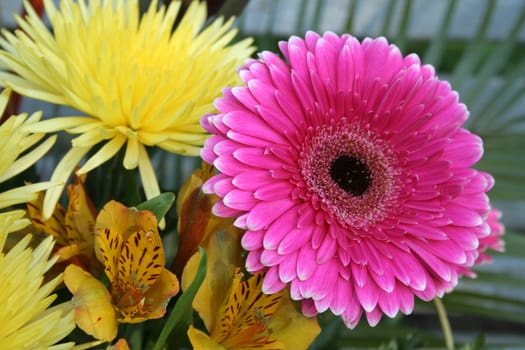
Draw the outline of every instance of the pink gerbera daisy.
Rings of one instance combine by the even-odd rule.
[[[413,309],[414,295],[424,300],[442,296],[456,285],[459,275],[473,265],[478,255],[479,239],[489,233],[486,217],[489,211],[487,192],[493,184],[492,176],[470,168],[482,155],[482,140],[462,127],[469,114],[447,82],[439,80],[431,66],[421,64],[417,55],[402,56],[399,49],[382,38],[359,41],[355,37],[328,32],[321,36],[310,31],[304,40],[295,36],[279,45],[286,60],[271,52],[261,52],[259,60],[249,60],[239,73],[246,86],[226,89],[216,104],[219,114],[204,117],[201,124],[214,135],[207,142],[201,154],[206,161],[213,163],[220,172],[205,184],[205,192],[217,194],[221,199],[214,207],[215,214],[225,217],[236,216],[235,226],[246,230],[241,243],[248,252],[246,267],[251,272],[266,271],[263,289],[265,293],[275,293],[289,284],[292,299],[303,300],[303,313],[312,315],[329,310],[341,316],[348,327],[355,328],[363,312],[371,325],[377,324],[383,313],[392,318],[400,311],[408,315]]]

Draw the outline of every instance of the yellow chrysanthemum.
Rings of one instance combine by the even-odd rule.
[[[3,253],[7,235],[7,230],[12,224],[12,217],[5,217],[0,220],[0,280],[2,284],[0,291],[0,299],[2,303],[0,315],[0,342],[2,350],[19,349],[47,349],[60,350],[73,348],[74,343],[66,343],[52,346],[70,333],[75,328],[74,311],[70,303],[49,307],[57,295],[49,295],[62,280],[61,274],[47,283],[43,283],[45,273],[54,263],[56,258],[48,260],[53,246],[53,238],[49,237],[43,241],[33,250],[27,247],[32,236],[27,235],[7,252]]]
[[[26,130],[40,120],[41,113],[39,112],[29,116],[26,114],[14,115],[8,118],[0,127],[0,183],[1,183],[19,174],[31,166],[38,160],[51,148],[55,141],[55,136],[49,138],[38,146],[34,147],[46,134],[40,133],[32,134]],[[48,188],[50,183],[39,183],[10,189],[0,193],[0,210],[19,204],[34,200],[37,196],[37,192]],[[7,217],[11,217],[11,226],[5,229],[8,233],[26,227],[30,222],[28,219],[24,218],[25,210],[12,210],[6,212],[0,213],[0,222],[6,221]],[[0,93],[0,116],[4,112],[9,99],[10,91],[5,90]],[[32,147],[30,152],[25,152]]]
[[[227,47],[237,32],[231,28],[233,19],[225,23],[219,18],[202,30],[207,17],[205,3],[193,2],[178,25],[173,29],[181,3],[173,0],[168,7],[158,7],[157,0],[153,2],[146,13],[140,18],[137,0],[102,1],[98,0],[62,0],[58,10],[51,0],[45,0],[45,9],[51,23],[53,35],[31,8],[26,5],[28,18],[17,20],[21,29],[14,34],[4,31],[1,44],[0,63],[15,73],[0,73],[0,81],[24,95],[58,104],[70,106],[88,115],[55,118],[42,122],[31,130],[42,132],[65,131],[81,135],[72,140],[72,148],[58,164],[52,176],[52,182],[65,183],[79,161],[98,143],[105,143],[84,165],[76,174],[85,173],[109,160],[126,144],[124,167],[131,170],[138,166],[147,199],[160,193],[159,186],[145,146],[157,146],[170,152],[197,156],[206,136],[199,123],[200,116],[214,111],[213,102],[223,87],[233,84],[238,78],[235,70],[254,50],[249,39]],[[47,190],[44,206],[44,217],[49,217],[64,187]]]

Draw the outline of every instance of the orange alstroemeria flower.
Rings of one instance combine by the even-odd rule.
[[[37,198],[27,204],[27,212],[33,226],[38,232],[47,235],[53,236],[55,240],[54,254],[58,256],[58,263],[74,263],[93,274],[99,276],[101,269],[101,264],[97,259],[94,252],[95,235],[94,231],[95,227],[96,210],[88,195],[83,185],[84,177],[75,177],[74,182],[67,187],[68,200],[67,211],[59,204],[57,204],[50,219],[45,222],[42,217],[42,209],[44,197],[44,192],[40,192]]]
[[[116,201],[109,201],[98,215],[95,226],[95,254],[105,268],[105,273],[109,281],[109,290],[92,276],[73,266],[66,268],[64,277],[65,283],[74,296],[74,302],[77,306],[77,320],[83,320],[77,323],[81,329],[99,339],[108,340],[115,339],[117,332],[117,323],[137,323],[162,317],[165,313],[168,302],[179,290],[179,283],[175,275],[165,268],[165,257],[156,217],[148,210],[140,211],[134,208],[129,208]],[[84,290],[83,284],[77,283],[81,278],[89,282]]]

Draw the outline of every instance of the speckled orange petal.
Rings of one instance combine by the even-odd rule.
[[[139,230],[131,235],[128,240],[124,241],[119,259],[119,280],[127,278],[131,281],[143,285],[152,285],[158,277],[165,264],[165,256],[160,235],[156,229],[152,231]]]
[[[157,231],[157,220],[153,213],[146,210],[140,211],[135,208],[129,208],[119,202],[112,200],[106,204],[99,214],[96,221],[95,229],[97,232],[106,228],[110,228],[122,236],[123,240],[125,241],[135,232],[141,229],[148,231]]]
[[[75,176],[75,180],[73,184],[69,185],[67,190],[69,201],[67,211],[65,218],[65,224],[70,244],[77,244],[86,255],[91,255],[94,247],[94,236],[96,211],[91,201],[85,191],[81,178]]]
[[[44,192],[40,192],[35,200],[27,203],[27,213],[34,227],[38,230],[54,237],[57,245],[60,246],[64,246],[68,245],[67,231],[65,225],[65,209],[59,204],[57,204],[51,217],[47,220],[43,222],[42,215],[42,211],[44,196]]]
[[[120,312],[119,321],[125,323],[135,323],[142,322],[148,319],[155,319],[164,316],[166,312],[166,307],[170,299],[180,291],[179,282],[174,274],[170,271],[164,268],[161,273],[155,284],[150,287],[144,295],[143,300],[133,307],[123,308],[119,309]]]
[[[111,296],[103,284],[88,273],[76,265],[69,264],[64,272],[64,282],[69,290],[73,295],[73,303],[75,307],[75,323],[85,332],[100,340],[111,341],[116,337],[118,329],[118,325],[114,308],[111,302]]]
[[[112,284],[117,279],[118,269],[118,261],[123,243],[122,236],[117,231],[107,227],[96,231],[95,240],[95,251],[97,258],[104,266],[106,275]]]
[[[234,278],[229,295],[223,304],[219,312],[220,318],[216,329],[212,332],[212,337],[222,343],[239,344],[249,345],[252,342],[259,343],[259,338],[267,336],[269,333],[266,332],[268,324],[272,316],[278,309],[282,296],[282,292],[277,293],[270,295],[264,294],[262,290],[263,274],[259,274],[252,276],[245,281],[242,281],[242,274],[237,274]]]
[[[117,277],[112,290],[117,306],[121,310],[125,308],[132,307],[141,303],[145,293],[158,279],[164,267],[165,262],[165,258],[160,235],[155,231],[145,231],[141,230],[131,235],[128,240],[124,242],[118,258]]]

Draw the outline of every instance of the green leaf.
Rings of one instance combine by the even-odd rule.
[[[476,68],[480,61],[487,46],[486,43],[486,35],[495,9],[496,1],[494,0],[490,0],[484,11],[483,18],[479,26],[475,37],[471,39],[468,47],[465,51],[460,60],[455,66],[450,83],[456,89],[461,90],[460,87],[463,87],[468,78]]]
[[[465,344],[458,349],[462,350],[481,350],[486,348],[485,340],[485,336],[482,334],[473,339],[471,342]]]
[[[448,40],[448,29],[451,23],[452,17],[455,12],[457,1],[450,1],[445,15],[441,24],[440,28],[435,37],[431,42],[425,54],[423,61],[427,64],[431,64],[438,68],[441,63],[442,59],[444,58],[445,48],[446,44]]]
[[[405,5],[402,9],[402,17],[401,17],[396,36],[396,44],[401,51],[405,51],[407,44],[407,40],[409,24],[413,5],[413,0],[406,0]]]
[[[525,234],[511,231],[507,231],[503,237],[505,241],[505,256],[511,256],[516,257],[522,259],[523,264],[525,267],[525,254],[524,256],[525,248]],[[521,286],[525,286],[525,275],[523,275],[524,284]]]
[[[174,329],[188,329],[189,325],[193,323],[193,310],[192,303],[194,298],[206,275],[207,269],[207,257],[203,248],[199,247],[199,252],[201,257],[196,275],[194,279],[190,285],[177,301],[167,320],[165,325],[162,330],[154,347],[153,350],[160,350],[165,349],[166,341],[172,336]]]
[[[152,212],[156,217],[160,221],[166,214],[171,207],[174,202],[175,198],[175,194],[170,192],[166,192],[159,195],[155,197],[136,206],[137,209],[142,210],[148,210]]]
[[[464,98],[467,105],[471,104],[481,93],[490,78],[496,75],[499,71],[508,61],[514,49],[518,45],[517,37],[521,30],[525,21],[525,8],[522,8],[519,19],[515,22],[511,32],[505,40],[495,49],[491,53],[483,64],[480,70],[476,75],[476,81],[473,87]]]
[[[228,19],[233,16],[234,17],[239,17],[244,9],[248,2],[248,0],[226,0],[222,5],[219,10],[217,14],[218,17],[222,16],[226,19]]]

